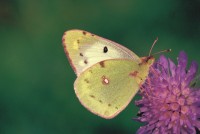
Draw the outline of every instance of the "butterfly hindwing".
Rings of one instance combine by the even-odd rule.
[[[138,63],[140,62],[140,58],[134,53],[128,49],[116,43],[98,36],[88,32],[80,30],[71,30],[64,33],[63,38],[63,43],[65,51],[71,64],[71,65],[78,76],[82,72],[93,65],[101,61],[109,59],[130,59],[135,61]]]
[[[83,72],[76,80],[74,86],[76,94],[83,106],[85,106],[89,111],[102,117],[107,119],[112,118],[114,117],[126,107],[135,95],[139,89],[139,85],[131,74],[131,73],[139,71],[139,66],[136,61],[128,60],[120,60],[113,59],[115,60],[108,60],[100,62],[92,66]]]

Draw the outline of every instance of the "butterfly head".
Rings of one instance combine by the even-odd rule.
[[[141,64],[149,67],[150,66],[154,63],[155,59],[153,56],[149,56],[147,57],[142,57],[141,60]]]

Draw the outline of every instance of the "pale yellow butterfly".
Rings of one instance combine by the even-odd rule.
[[[155,59],[151,56],[144,57],[140,58],[134,53],[128,49],[116,43],[93,34],[82,30],[71,30],[65,32],[62,39],[65,52],[71,65],[77,76],[74,86],[75,92],[79,100],[83,106],[93,113],[101,117],[108,119],[112,118],[119,114],[129,103],[138,91],[140,87],[145,81],[145,80],[148,75],[150,66],[152,65]]]

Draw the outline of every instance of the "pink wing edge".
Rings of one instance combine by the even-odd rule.
[[[69,31],[64,32],[64,33],[62,37],[62,44],[64,48],[64,51],[68,60],[69,60],[69,62],[76,75],[77,75],[77,71],[71,59],[67,50],[67,44],[65,42],[65,37],[67,36],[67,32]]]

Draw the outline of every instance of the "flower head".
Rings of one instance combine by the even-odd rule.
[[[200,88],[193,88],[190,86],[191,82],[194,78],[197,72],[198,66],[196,62],[192,62],[188,70],[186,70],[187,64],[187,57],[184,52],[180,52],[178,59],[178,65],[176,66],[172,61],[163,56],[161,56],[157,63],[154,63],[150,70],[150,73],[144,85],[143,84],[141,95],[142,95],[142,99],[135,102],[137,106],[139,106],[140,110],[138,114],[139,118],[134,119],[147,124],[144,126],[140,127],[137,133],[141,134],[156,133],[174,133],[178,134],[183,133],[187,133],[191,134],[196,133],[196,131],[200,130]]]

